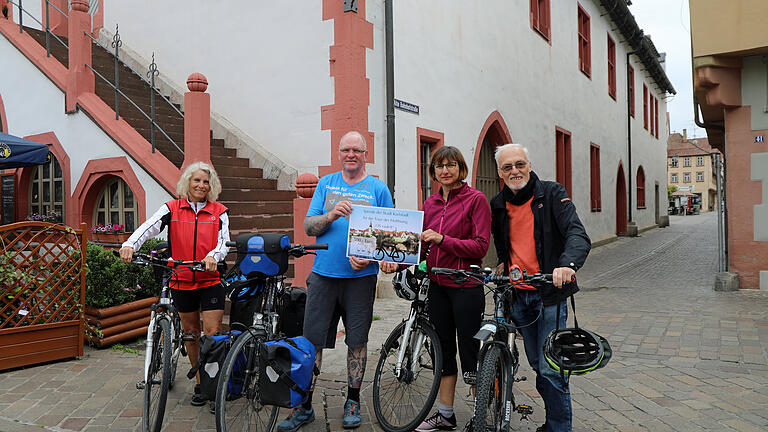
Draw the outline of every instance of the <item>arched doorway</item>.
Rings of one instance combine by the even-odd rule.
[[[627,231],[627,195],[625,174],[621,163],[620,161],[617,173],[616,186],[616,234],[620,236],[622,235],[626,235]]]
[[[498,176],[494,154],[496,148],[501,145],[512,142],[510,135],[502,118],[498,111],[494,111],[487,119],[479,137],[477,147],[475,151],[475,158],[472,171],[473,175],[472,185],[477,189],[484,193],[488,201],[501,190],[501,183]],[[488,252],[483,261],[483,266],[494,267],[497,261],[495,248],[492,237],[491,239]]]

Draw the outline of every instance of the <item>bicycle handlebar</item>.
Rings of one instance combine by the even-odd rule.
[[[159,267],[163,267],[178,268],[183,267],[188,268],[193,271],[205,271],[205,263],[202,261],[178,261],[171,258],[162,258],[138,252],[134,252],[132,258],[131,264],[142,265],[149,265]],[[113,250],[113,254],[119,257],[119,250]]]
[[[459,269],[443,268],[435,267],[431,269],[431,273],[446,275],[455,280],[460,279],[473,279],[485,284],[491,283],[499,285],[504,284],[515,285],[527,282],[534,283],[552,283],[552,274],[547,274],[537,273],[529,275],[524,273],[520,274],[519,278],[514,279],[510,276],[500,275],[490,273],[490,269],[474,271]]]
[[[288,254],[295,257],[299,257],[313,253],[310,251],[319,250],[328,250],[328,244],[312,244],[306,245],[296,244],[287,248],[288,250]],[[237,242],[233,241],[229,241],[225,243],[227,247],[237,247]]]

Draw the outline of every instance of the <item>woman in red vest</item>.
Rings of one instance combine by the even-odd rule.
[[[221,190],[221,184],[215,170],[207,163],[197,162],[189,165],[182,174],[177,184],[176,191],[181,198],[167,202],[149,219],[140,226],[122,246],[119,253],[123,261],[130,262],[133,254],[148,239],[158,235],[167,225],[170,256],[175,260],[199,260],[205,262],[206,272],[181,271],[175,274],[170,283],[171,295],[181,317],[184,332],[194,337],[193,341],[186,342],[186,348],[192,367],[197,363],[199,352],[200,321],[202,315],[203,333],[211,336],[220,332],[225,302],[225,293],[221,285],[217,266],[218,262],[223,261],[228,251],[225,243],[230,240],[229,231],[228,209],[216,201]],[[202,406],[206,402],[200,393],[198,373],[194,394],[191,399],[191,405]]]

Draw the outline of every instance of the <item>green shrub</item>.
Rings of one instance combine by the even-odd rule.
[[[140,266],[124,263],[110,250],[89,242],[87,246],[87,261],[88,272],[85,304],[92,307],[101,308],[114,306],[133,301],[158,295],[160,290],[160,285],[155,279],[151,267]],[[149,253],[160,240],[156,239],[149,239],[139,251],[143,253]]]

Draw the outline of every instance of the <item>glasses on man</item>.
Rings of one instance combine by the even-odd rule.
[[[511,172],[513,168],[515,168],[520,171],[524,169],[528,166],[529,162],[527,161],[519,161],[513,164],[506,164],[501,167],[501,171],[505,173],[507,173]]]
[[[346,148],[344,149],[340,149],[338,150],[342,153],[352,153],[360,155],[361,154],[365,153],[367,150],[362,149],[350,148]]]
[[[435,170],[450,169],[454,169],[458,167],[458,163],[456,162],[446,162],[448,163],[439,164],[435,164],[434,166]]]

